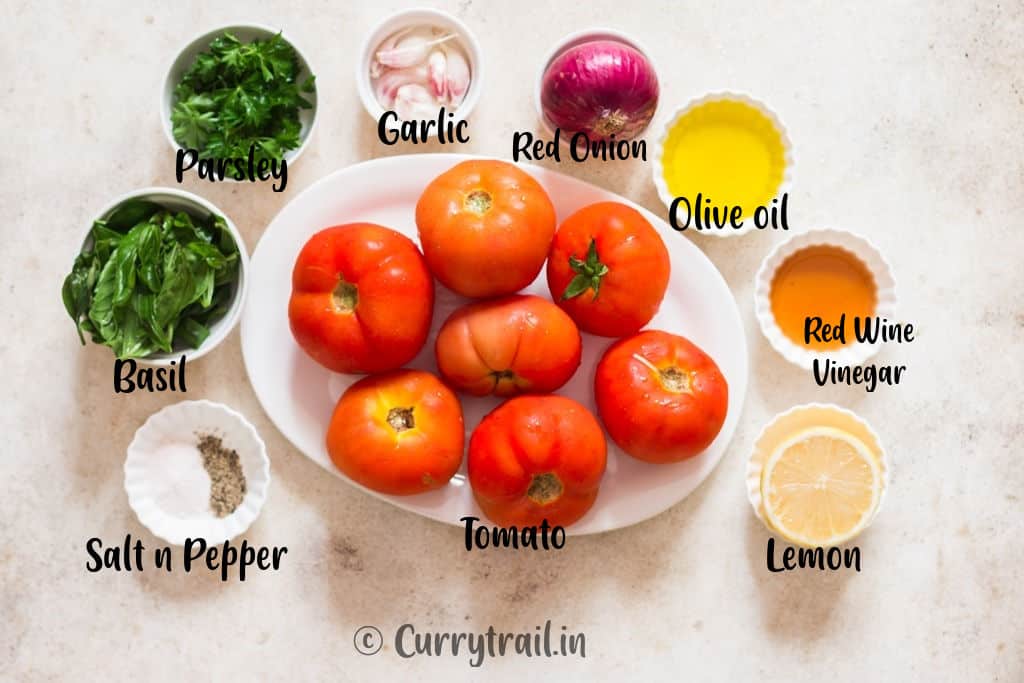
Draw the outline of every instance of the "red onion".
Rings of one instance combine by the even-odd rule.
[[[659,96],[659,84],[653,66],[640,51],[624,43],[611,40],[596,40],[571,47],[552,60],[542,77],[541,104],[543,114],[551,125],[567,133],[584,132],[592,140],[606,140],[613,134],[621,138],[634,138],[646,128],[654,114]]]

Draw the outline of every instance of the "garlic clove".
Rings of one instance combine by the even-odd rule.
[[[446,57],[444,52],[438,48],[431,52],[427,63],[429,82],[432,94],[439,103],[446,98]]]
[[[376,60],[385,67],[392,68],[404,68],[421,63],[427,59],[431,47],[445,42],[454,38],[456,34],[446,34],[439,37],[435,36],[430,29],[422,28],[408,29],[393,43],[382,44],[376,53]]]
[[[412,83],[401,86],[397,91],[394,104],[395,110],[401,120],[406,121],[422,118],[429,118],[437,115],[437,101],[424,85],[417,83]]]
[[[370,74],[372,78],[377,78],[382,74],[385,69],[385,65],[380,62],[378,55],[382,52],[386,53],[395,49],[398,41],[412,30],[411,28],[404,28],[393,33],[384,39],[375,52],[374,57],[371,63]]]
[[[426,65],[419,65],[403,69],[385,70],[379,78],[373,84],[375,97],[380,105],[386,109],[391,109],[394,105],[398,90],[403,86],[410,84],[421,84],[427,82],[428,74]]]
[[[450,49],[447,54],[446,65],[445,84],[448,101],[453,105],[457,105],[462,102],[468,89],[471,77],[469,65],[461,52],[456,49]]]

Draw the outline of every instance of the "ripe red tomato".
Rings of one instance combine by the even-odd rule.
[[[676,462],[697,455],[710,445],[719,432],[725,420],[728,404],[728,384],[712,358],[686,338],[661,331],[644,331],[634,336],[620,340],[608,349],[598,364],[595,379],[595,390],[598,412],[609,435],[626,453],[641,460],[656,463]]]
[[[531,283],[540,271],[549,249],[556,225],[554,208],[545,190],[528,174],[511,163],[494,160],[472,160],[460,163],[436,178],[425,189],[416,206],[416,221],[424,254],[431,271],[443,285],[461,295],[476,298],[492,297],[516,292]]]
[[[469,304],[457,310],[446,320],[437,337],[435,352],[439,371],[447,383],[460,391],[479,396],[490,394],[508,396],[524,393],[547,393],[557,389],[567,382],[579,366],[581,357],[581,337],[576,326],[566,313],[548,300],[533,295],[513,295],[507,297]]]
[[[349,387],[340,398],[332,416],[326,437],[327,450],[334,464],[350,479],[372,490],[393,495],[412,495],[444,486],[458,470],[462,460],[465,436],[461,407],[456,395],[434,375],[425,371],[402,369],[363,378]]]
[[[505,402],[482,420],[471,436],[468,459],[468,475],[477,502],[486,516],[501,526],[537,526],[547,519],[550,525],[568,526],[578,520],[593,506],[606,465],[606,442],[599,423],[585,407],[568,398],[556,395],[516,397]]]
[[[301,250],[294,267],[289,312],[290,327],[298,345],[316,361],[331,370],[344,373],[373,373],[396,368],[411,360],[424,345],[431,323],[434,299],[434,284],[422,256],[412,241],[391,229],[368,223],[354,223],[331,227],[316,233]]]
[[[583,331],[602,336],[619,337],[635,333],[651,320],[657,312],[667,287],[670,268],[669,254],[659,234],[643,216],[633,208],[617,202],[599,202],[582,208],[562,222],[552,243],[547,264],[547,279],[552,299],[568,313]]]

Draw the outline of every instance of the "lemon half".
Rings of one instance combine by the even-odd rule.
[[[868,525],[878,507],[883,487],[883,474],[879,463],[868,447],[858,438],[840,429],[822,426],[803,430],[782,443],[772,452],[762,471],[761,492],[766,518],[771,526],[789,542],[808,547],[826,547],[839,545],[855,536]]]

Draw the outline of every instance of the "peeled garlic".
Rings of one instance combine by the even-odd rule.
[[[462,103],[469,86],[471,77],[469,66],[465,58],[458,49],[452,49],[447,53],[446,76],[446,90],[448,102],[454,105]]]
[[[444,100],[446,96],[446,57],[444,51],[436,49],[431,52],[427,62],[429,81],[433,95],[439,102]]]
[[[395,110],[399,118],[406,121],[437,116],[437,101],[424,85],[416,84],[407,84],[400,87],[397,91],[394,104]]]
[[[390,68],[404,68],[421,63],[427,56],[428,52],[434,41],[428,29],[420,27],[415,29],[407,29],[396,34],[397,38],[386,40],[376,52],[376,59],[380,65]]]
[[[387,70],[374,82],[374,95],[382,107],[391,108],[394,104],[398,90],[403,86],[409,84],[422,84],[427,80],[428,76],[427,68],[424,64],[403,69]]]
[[[439,107],[446,104],[457,105],[462,102],[469,87],[471,75],[466,58],[456,43],[456,34],[448,33],[438,27],[418,26],[398,31],[385,38],[377,48],[370,66],[371,83],[378,103],[386,109],[394,109],[401,119],[407,119],[409,114],[434,117]]]
[[[383,73],[385,66],[380,62],[379,55],[383,52],[388,52],[395,49],[398,40],[412,29],[407,28],[398,31],[385,38],[383,42],[378,46],[371,64],[370,71],[371,78],[377,78]]]

